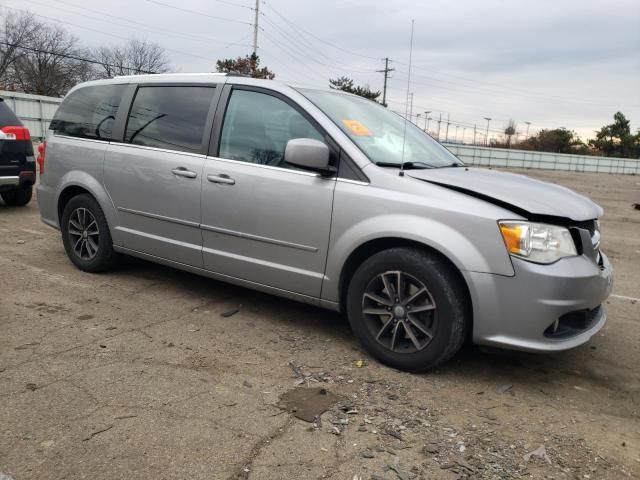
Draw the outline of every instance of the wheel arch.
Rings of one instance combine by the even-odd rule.
[[[58,188],[59,193],[56,199],[56,212],[58,224],[62,229],[61,221],[63,212],[65,207],[72,198],[78,195],[87,194],[94,198],[97,202],[105,215],[111,236],[114,244],[119,244],[118,240],[115,235],[116,231],[117,219],[116,211],[109,196],[99,181],[92,176],[84,172],[76,171],[72,171],[63,177]]]
[[[346,311],[346,297],[350,281],[357,269],[365,260],[382,251],[394,248],[410,248],[424,251],[436,256],[446,263],[462,286],[465,292],[465,303],[468,310],[469,318],[466,335],[469,336],[473,330],[473,306],[471,294],[468,283],[459,267],[446,255],[442,252],[434,247],[418,241],[400,237],[382,237],[369,240],[360,245],[352,251],[345,262],[340,274],[339,282],[338,286],[339,290],[339,299],[340,311]]]

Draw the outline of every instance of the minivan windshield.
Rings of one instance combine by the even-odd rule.
[[[371,161],[381,166],[398,167],[404,162],[404,168],[437,168],[463,165],[460,161],[444,147],[411,122],[405,122],[404,118],[373,101],[356,96],[342,93],[301,88],[298,90],[328,116],[342,131],[346,133]],[[404,137],[404,156],[403,153],[403,135]]]

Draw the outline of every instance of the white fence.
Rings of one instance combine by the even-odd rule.
[[[466,164],[478,166],[560,170],[569,171],[640,175],[640,159],[635,159],[559,154],[509,149],[490,148],[466,145],[444,143],[443,145]],[[32,138],[36,141],[42,139],[55,112],[62,99],[58,98],[5,91],[0,91],[0,95],[9,106],[30,130]]]
[[[49,124],[62,100],[61,98],[27,94],[0,90],[0,96],[15,113],[29,130],[34,141],[38,141],[43,138]]]
[[[640,174],[640,159],[576,155],[508,149],[492,148],[455,144],[442,144],[467,165],[498,167],[557,170],[569,171],[636,175]]]

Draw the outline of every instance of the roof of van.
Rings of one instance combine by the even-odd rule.
[[[230,73],[162,73],[160,74],[149,74],[139,75],[117,76],[113,78],[89,81],[76,85],[69,91],[67,95],[77,89],[90,86],[138,83],[153,84],[170,83],[194,83],[198,84],[207,83],[224,84],[230,81],[236,84],[266,87],[283,92],[292,88],[297,90],[301,88],[306,88],[314,90],[323,90],[346,95],[353,95],[349,93],[327,88],[322,88],[291,82],[253,78],[245,75]]]

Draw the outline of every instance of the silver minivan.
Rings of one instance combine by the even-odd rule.
[[[123,77],[80,84],[67,95],[51,123],[40,159],[41,181],[37,191],[42,221],[61,230],[65,250],[74,265],[87,272],[100,272],[111,268],[119,255],[126,254],[345,313],[356,336],[370,353],[389,366],[411,371],[429,370],[452,357],[467,338],[477,344],[529,351],[550,352],[568,349],[587,342],[607,322],[604,302],[612,288],[612,267],[600,248],[599,218],[604,211],[590,200],[568,189],[515,174],[468,167],[417,127],[377,103],[337,91],[298,88],[280,82],[217,74],[165,74]]]

